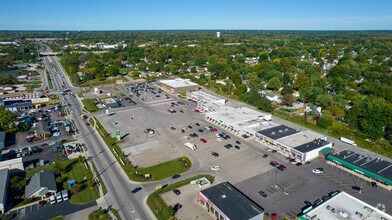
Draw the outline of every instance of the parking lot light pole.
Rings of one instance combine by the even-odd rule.
[[[279,187],[277,186],[278,180],[278,171],[276,171],[276,175],[275,188]]]

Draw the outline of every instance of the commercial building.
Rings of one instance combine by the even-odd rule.
[[[203,190],[199,192],[199,194],[197,197],[198,202],[210,212],[216,219],[221,220],[221,219],[228,220],[246,220],[250,219],[255,220],[263,220],[264,214],[264,209],[257,205],[229,183],[228,182],[224,182],[219,184]]]
[[[199,85],[190,81],[191,80],[185,79],[176,78],[174,79],[163,79],[158,81],[158,86],[159,86],[164,90],[168,91],[172,93],[179,93],[189,91],[195,91],[200,89]]]
[[[51,133],[46,121],[39,121],[36,126],[36,134],[35,132],[36,137],[42,138],[46,138],[47,136],[51,134]]]
[[[119,103],[113,98],[106,98],[108,99],[103,99],[102,102],[105,107],[110,109],[112,108],[116,108],[120,107]]]
[[[37,173],[28,180],[26,184],[25,194],[25,198],[33,198],[37,197],[48,198],[52,195],[53,195],[57,192],[57,188],[54,174],[53,172],[49,170],[44,169]]]
[[[378,182],[378,183],[391,186],[392,184],[392,163],[379,158],[371,158],[368,156],[364,156],[355,152],[353,152],[348,150],[344,150],[333,154],[327,155],[327,159],[339,165],[347,168],[353,171],[370,178]]]
[[[4,132],[0,132],[0,150],[1,150],[5,148],[5,143],[6,133]]]
[[[2,154],[0,156],[0,170],[6,169],[11,171],[9,172],[15,172],[15,173],[24,171],[23,160],[22,162],[22,157],[18,158],[10,159],[4,157],[4,152],[2,152]]]
[[[306,161],[318,157],[320,151],[326,148],[331,148],[333,144],[327,141],[327,137],[315,132],[310,130],[302,131],[298,131],[284,125],[280,125],[263,130],[257,131],[256,136],[258,138],[277,147],[277,149],[288,155],[293,157],[300,161]]]
[[[321,203],[312,208],[312,206],[305,210],[303,214],[298,218],[301,220],[312,220],[317,219],[324,220],[339,220],[344,219],[361,220],[370,219],[387,220],[392,219],[392,216],[350,195],[344,192],[337,192],[332,195],[327,199]]]
[[[7,195],[7,191],[9,183],[9,170],[7,169],[4,169],[0,170],[0,216],[4,213],[6,205]]]

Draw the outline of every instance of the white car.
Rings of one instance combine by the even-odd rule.
[[[185,136],[184,135],[184,139],[189,140],[190,138],[191,137]]]
[[[54,136],[57,137],[55,136],[60,136],[60,132],[56,132],[52,135]]]
[[[222,139],[221,138],[217,138],[218,141],[222,141]]]
[[[272,149],[270,148],[268,148],[268,151],[272,151]]]
[[[298,163],[297,161],[293,161],[292,164],[294,165]]]
[[[323,173],[323,169],[321,168],[315,168],[317,169],[313,169],[312,172],[312,173],[317,174],[322,174]]]
[[[55,145],[57,143],[55,142],[51,142],[49,143],[50,147],[51,145]]]
[[[213,171],[215,171],[220,170],[220,166],[214,166],[210,169]]]
[[[220,134],[216,134],[216,137],[219,138],[221,137]]]

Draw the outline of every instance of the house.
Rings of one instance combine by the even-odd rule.
[[[322,108],[318,106],[310,104],[309,103],[306,107],[306,112],[311,112],[312,115],[318,113],[316,112],[321,113]]]
[[[293,91],[293,94],[292,92],[293,97],[299,97],[300,96],[300,92],[298,91]]]
[[[296,109],[302,109],[304,107],[304,103],[299,101],[294,101],[291,107],[291,108]]]
[[[9,170],[7,169],[1,169],[0,172],[0,215],[1,217],[4,213],[6,205],[7,193],[8,186],[9,182]]]
[[[57,192],[57,188],[55,178],[55,176],[53,172],[49,170],[44,169],[37,173],[28,180],[26,184],[25,194],[25,198],[31,198],[42,197],[43,199],[48,198],[52,195],[53,195]]]
[[[42,138],[46,138],[46,136],[51,134],[50,131],[50,130],[46,122],[47,121],[39,121],[36,126],[36,134],[35,132],[36,137]]]
[[[273,101],[280,104],[282,103],[282,97],[279,96],[274,94],[268,93],[264,96],[268,99],[268,100]]]

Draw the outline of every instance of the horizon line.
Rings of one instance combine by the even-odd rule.
[[[345,32],[343,31],[352,32],[360,32],[383,31],[392,31],[392,29],[316,29],[312,30],[302,29],[114,29],[90,30],[86,29],[82,30],[68,30],[64,29],[60,30],[24,30],[20,29],[22,30],[0,30],[0,32],[102,32],[106,31],[110,32],[123,31],[174,31],[219,31],[223,32],[232,31],[264,31],[262,32],[269,31],[296,31],[313,32],[311,31],[318,32],[326,31],[329,32]]]

